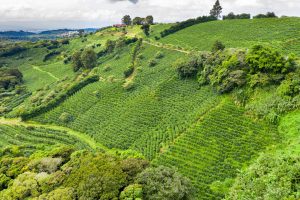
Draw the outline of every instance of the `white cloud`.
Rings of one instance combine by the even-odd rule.
[[[215,0],[127,0],[0,0],[0,29],[6,29],[33,28],[56,28],[71,27],[75,28],[91,26],[98,27],[115,23],[119,23],[122,16],[126,14],[133,16],[145,16],[151,14],[155,17],[156,21],[166,22],[183,20],[187,18],[195,17],[208,14]],[[220,0],[224,9],[224,13],[228,13],[232,11],[238,13],[245,12],[253,14],[262,13],[269,11],[274,11],[279,15],[300,15],[300,0]],[[136,4],[129,2],[131,1],[137,2]]]

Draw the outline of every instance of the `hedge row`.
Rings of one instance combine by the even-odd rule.
[[[161,35],[161,37],[165,37],[169,35],[179,31],[185,28],[201,23],[209,22],[210,21],[214,21],[218,19],[212,16],[202,16],[195,19],[189,19],[185,21],[181,22],[178,23],[165,30],[160,33]]]
[[[66,92],[61,94],[47,104],[43,105],[31,110],[25,112],[20,114],[21,119],[23,120],[27,120],[37,116],[50,110],[58,106],[59,105],[69,97],[76,93],[76,92],[80,90],[89,84],[99,81],[99,77],[98,75],[94,75],[86,78],[82,81],[71,86]]]

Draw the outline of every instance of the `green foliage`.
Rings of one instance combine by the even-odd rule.
[[[166,29],[160,33],[161,37],[165,37],[172,34],[177,32],[181,30],[194,25],[203,23],[217,20],[218,19],[213,16],[202,16],[195,19],[189,19],[185,21],[178,23],[177,23],[169,28]]]
[[[154,23],[154,19],[152,15],[150,15],[145,18],[145,23],[151,25],[155,24]]]
[[[191,184],[189,180],[184,177],[175,170],[174,169],[162,166],[155,168],[149,168],[144,171],[138,175],[137,179],[137,183],[141,184],[143,188],[143,196],[145,200],[159,199],[172,200],[187,200],[192,198],[191,195],[192,191],[191,188]]]
[[[294,70],[296,63],[295,64],[295,59],[293,55],[290,55],[286,57],[284,56],[279,52],[273,49],[260,45],[256,45],[251,48],[251,49],[249,53],[247,54],[246,59],[247,63],[248,63],[250,68],[250,72],[254,74],[258,72],[267,73],[281,73],[285,74],[293,70]]]
[[[63,92],[53,96],[43,104],[40,104],[37,106],[27,110],[20,110],[19,116],[24,120],[29,119],[36,116],[41,114],[41,113],[49,111],[49,110],[54,108],[64,101],[70,96],[89,84],[99,81],[99,76],[95,75],[91,75],[93,76],[88,76],[78,82],[76,82],[72,85],[68,86]]]
[[[84,50],[81,55],[81,60],[82,64],[85,69],[91,69],[95,67],[96,67],[97,63],[97,56],[94,50],[89,48],[88,48]]]
[[[129,15],[125,15],[122,19],[122,23],[126,25],[131,25],[132,21],[130,16]]]
[[[194,56],[187,60],[183,59],[178,59],[174,64],[173,62],[173,66],[177,71],[178,75],[181,79],[188,78],[192,78],[196,76],[198,72],[199,68],[201,68],[201,61],[198,57]]]
[[[151,67],[152,67],[156,66],[158,62],[157,61],[156,59],[150,59],[148,62],[148,66]]]
[[[240,19],[251,19],[251,15],[249,14],[244,13],[242,14],[238,14],[236,15],[232,12],[231,11],[228,15],[224,15],[223,18],[223,20],[227,20]]]
[[[277,18],[276,14],[273,12],[268,12],[265,14],[259,14],[255,16],[253,16],[254,19],[269,18]]]
[[[212,16],[218,19],[221,15],[222,11],[223,8],[221,6],[219,0],[217,0],[214,5],[211,11],[210,12],[210,16]]]
[[[120,196],[120,200],[142,200],[143,198],[143,192],[142,185],[136,184],[135,184],[127,186],[121,193]]]
[[[149,36],[150,34],[150,25],[148,24],[143,24],[141,28],[146,36]]]
[[[68,123],[73,121],[73,119],[74,121],[73,116],[66,112],[64,112],[64,114],[63,112],[59,118],[60,121],[64,123]]]
[[[84,49],[81,53],[81,51],[75,52],[72,57],[73,71],[76,72],[80,69],[82,68],[85,69],[91,69],[95,67],[96,67],[97,61],[97,56],[94,50],[90,48],[86,48],[88,49]]]
[[[217,40],[213,45],[212,50],[212,52],[223,51],[225,49],[225,45],[221,42]]]
[[[299,154],[292,154],[288,151],[280,153],[267,153],[263,154],[246,170],[242,171],[240,175],[237,178],[226,199],[268,199],[277,200],[288,199],[292,200],[300,198],[300,186],[299,177],[300,159]]]
[[[0,93],[2,89],[3,90],[6,90],[13,89],[18,85],[20,85],[23,81],[23,75],[18,69],[12,68],[0,68]]]

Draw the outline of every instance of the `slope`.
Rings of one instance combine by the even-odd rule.
[[[255,44],[261,43],[262,44],[267,44],[277,48],[287,53],[293,52],[300,56],[300,18],[295,17],[295,18],[264,19],[242,20],[233,20],[217,21],[199,24],[185,29],[161,39],[160,42],[176,45],[190,49],[197,49],[202,51],[211,50],[212,45],[216,40],[220,40],[228,47],[233,48],[237,47],[248,48]]]

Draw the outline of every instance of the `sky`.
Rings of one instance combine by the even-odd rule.
[[[87,28],[89,27],[98,28],[118,23],[121,23],[121,18],[128,13],[132,18],[138,16],[143,17],[149,15],[153,15],[156,22],[175,22],[208,14],[216,0],[0,0],[0,30],[25,30],[29,31],[38,30],[45,30],[63,28]],[[240,13],[250,13],[253,15],[260,13],[265,13],[269,11],[273,11],[279,16],[283,15],[292,16],[300,16],[300,0],[220,0],[223,10],[223,14],[228,14],[229,12]]]

